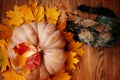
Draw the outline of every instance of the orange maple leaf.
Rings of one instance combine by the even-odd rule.
[[[12,30],[8,29],[10,28],[5,26],[1,24],[0,25],[0,39],[6,39],[10,40],[10,38],[12,35]]]
[[[68,48],[70,51],[73,51],[77,53],[77,55],[82,56],[84,54],[83,43],[79,42],[72,41],[69,45]]]

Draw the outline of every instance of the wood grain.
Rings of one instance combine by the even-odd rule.
[[[81,57],[80,56],[80,61],[77,65],[77,69],[72,71],[72,80],[120,80],[120,46],[120,42],[119,42],[114,45],[114,46],[106,48],[93,48],[86,46],[88,45],[83,46],[85,47],[85,55]],[[118,16],[120,19],[120,0],[32,0],[33,1],[38,1],[40,5],[49,6],[49,7],[56,6],[60,8],[65,9],[65,11],[79,14],[80,15],[85,17],[86,18],[92,18],[93,16],[94,15],[89,15],[85,13],[83,13],[79,11],[77,11],[76,7],[81,4],[83,4],[91,6],[103,6],[109,8],[115,12]],[[0,0],[0,20],[1,18],[1,17],[5,17],[5,12],[11,9],[13,9],[13,6],[16,5],[29,4],[29,3],[31,0]]]

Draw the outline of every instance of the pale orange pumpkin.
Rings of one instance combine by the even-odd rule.
[[[16,55],[17,55],[14,49],[14,47],[22,43],[26,43],[31,44],[29,45],[34,47],[30,47],[30,51],[29,49],[28,52],[24,54],[25,57],[29,57],[39,52],[41,57],[40,65],[37,69],[31,70],[31,72],[26,76],[28,80],[40,80],[44,79],[50,75],[54,74],[56,72],[60,69],[64,67],[65,62],[66,58],[65,53],[63,47],[66,45],[65,40],[60,31],[61,30],[57,30],[54,24],[50,23],[42,22],[39,23],[33,22],[29,24],[24,24],[21,26],[17,28],[13,31],[12,39],[12,43],[8,48],[8,55],[10,59],[13,69],[17,71],[19,73],[21,73],[20,69],[25,68],[21,66],[15,66],[15,64],[13,62],[14,59],[16,59]],[[36,49],[32,48],[35,47]]]

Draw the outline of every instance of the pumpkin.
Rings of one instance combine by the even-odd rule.
[[[66,58],[64,50],[63,46],[64,47],[66,43],[64,38],[61,33],[60,30],[57,30],[55,25],[51,23],[42,22],[36,23],[37,22],[33,22],[29,24],[24,24],[14,30],[12,36],[12,42],[10,46],[9,44],[8,51],[8,55],[10,59],[12,67],[16,72],[21,73],[24,68],[28,68],[29,66],[30,70],[30,73],[25,77],[29,80],[35,80],[40,79],[40,80],[44,79],[50,75],[54,74],[56,72],[60,69],[64,67],[64,65]],[[18,54],[20,57],[24,57],[28,59],[25,60],[25,66],[17,65],[17,67],[14,63],[15,59],[16,60]],[[36,61],[35,63],[32,57],[34,54],[34,58],[38,58],[34,60]],[[33,63],[34,67],[35,68],[30,68],[32,66]],[[32,64],[28,61],[33,61]],[[26,67],[27,64],[28,67]],[[39,57],[38,55],[39,53]],[[37,68],[36,66],[37,64]],[[21,47],[23,48],[20,48]],[[40,62],[37,62],[38,61]],[[26,63],[27,62],[29,63]]]

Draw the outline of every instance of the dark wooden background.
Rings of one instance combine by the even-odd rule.
[[[80,58],[80,61],[77,66],[77,69],[72,71],[72,76],[73,74],[72,80],[120,80],[120,42],[119,42],[114,45],[114,46],[106,48],[92,48],[85,45],[85,51],[86,51],[84,56]],[[120,19],[120,0],[31,0],[34,1],[38,1],[40,5],[43,5],[51,7],[54,6],[58,6],[59,8],[63,7],[65,11],[70,12],[76,13],[87,18],[92,18],[93,16],[94,15],[90,15],[77,11],[76,10],[76,6],[83,4],[91,6],[103,6],[109,8],[115,12],[118,16]],[[5,16],[5,12],[11,9],[13,9],[13,6],[16,5],[29,4],[30,0],[0,0],[0,19]]]

